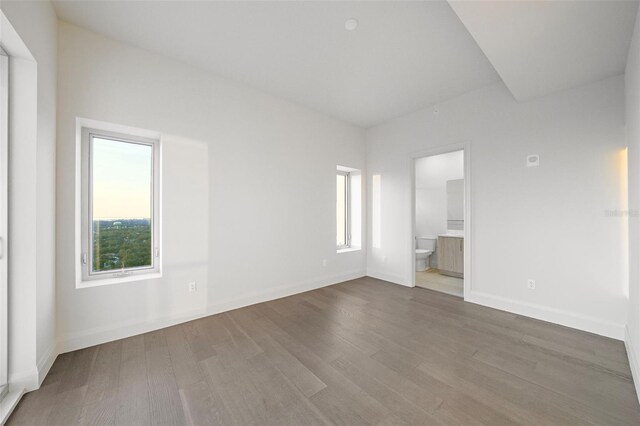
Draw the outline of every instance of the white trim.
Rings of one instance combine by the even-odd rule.
[[[347,173],[352,173],[354,172],[359,173],[362,171],[359,169],[346,166],[337,165],[336,167],[337,171],[339,171]]]
[[[160,274],[162,259],[160,247],[160,230],[162,225],[160,218],[160,195],[159,191],[161,175],[160,153],[162,148],[160,138],[147,138],[132,134],[126,134],[115,132],[105,129],[108,125],[97,128],[81,127],[82,181],[82,256],[82,283],[77,283],[77,287],[91,286],[96,281],[107,280],[112,283],[123,282],[128,278],[135,276],[147,276],[151,274]],[[107,140],[111,142],[141,145],[150,148],[151,158],[150,192],[151,210],[150,224],[151,228],[151,265],[140,267],[129,267],[121,270],[99,271],[93,271],[93,227],[94,223],[93,204],[93,181],[94,139]]]
[[[38,70],[36,62],[28,48],[2,11],[0,9],[0,40],[4,50],[10,58],[9,65],[9,95],[9,133],[8,142],[9,154],[8,158],[12,165],[20,166],[9,168],[9,213],[11,217],[9,224],[10,231],[19,230],[20,238],[12,239],[10,273],[8,287],[10,308],[8,321],[10,346],[8,348],[8,358],[13,359],[13,364],[8,372],[9,392],[0,404],[0,423],[4,423],[26,390],[38,389],[38,373],[35,364],[36,352],[35,333],[35,324],[29,318],[35,318],[36,306],[36,284],[34,268],[11,268],[17,265],[31,265],[33,260],[33,248],[36,243],[35,221],[36,161],[38,103],[37,98],[37,82]]]
[[[97,287],[107,285],[118,284],[139,281],[145,281],[159,279],[163,277],[162,272],[148,272],[144,273],[134,274],[128,276],[122,277],[108,278],[104,278],[82,281],[76,285],[76,289],[81,289]]]
[[[407,278],[400,275],[392,274],[386,272],[367,270],[367,276],[396,284],[408,287],[416,287],[410,282],[411,278],[407,279]]]
[[[29,392],[33,391],[39,388],[52,366],[58,354],[57,344],[52,344],[38,361],[36,367],[27,371],[9,374],[9,391],[12,392],[18,391]]]
[[[0,57],[0,126],[1,130],[0,139],[0,304],[0,385],[8,385],[8,346],[9,342],[8,313],[8,262],[9,250],[8,227],[8,205],[9,201],[8,190],[8,169],[9,103],[9,58],[3,53]]]
[[[415,233],[415,208],[416,202],[415,195],[416,191],[415,178],[415,163],[417,159],[427,157],[459,151],[463,151],[464,161],[464,188],[465,192],[464,231],[464,279],[463,281],[465,300],[467,300],[466,295],[471,293],[472,285],[472,260],[473,256],[472,251],[472,218],[471,213],[472,209],[471,194],[472,183],[471,172],[471,142],[452,144],[415,152],[409,153],[409,160],[411,196],[410,220],[411,228],[411,247],[409,251],[411,255],[410,270],[408,272],[410,287],[415,287]]]
[[[26,371],[18,372],[9,374],[9,392],[20,391],[29,392],[35,390],[39,388],[38,377],[38,371],[36,367],[34,367]]]
[[[579,314],[564,310],[528,303],[475,291],[465,293],[465,301],[541,320],[620,340],[624,340],[624,324],[620,324],[602,320],[595,317]]]
[[[640,361],[637,357],[638,354],[637,349],[632,340],[629,332],[628,325],[625,328],[625,336],[624,341],[631,372],[636,392],[639,401],[640,403]]]
[[[325,277],[321,279],[314,279],[291,286],[283,286],[263,291],[254,292],[238,297],[226,299],[202,309],[139,321],[131,321],[114,326],[98,328],[78,333],[71,333],[61,338],[59,342],[59,352],[63,353],[104,343],[152,331],[208,316],[268,301],[285,297],[355,279],[365,276],[365,270],[357,270],[348,273]]]
[[[163,255],[162,234],[162,134],[155,131],[84,118],[76,117],[76,188],[75,211],[76,233],[75,237],[76,253],[76,289],[153,279],[162,278],[162,259]],[[129,276],[118,276],[118,271],[113,274],[106,274],[102,277],[88,274],[87,267],[80,260],[83,252],[89,253],[90,243],[85,250],[84,244],[89,241],[88,224],[83,223],[89,215],[89,209],[87,203],[88,189],[85,180],[89,160],[87,147],[88,141],[88,134],[93,131],[106,136],[136,143],[150,144],[153,148],[153,192],[152,196],[153,208],[153,242],[152,246],[153,268],[138,270],[128,270]],[[159,255],[154,256],[157,248]],[[88,259],[88,265],[92,259]]]
[[[337,250],[337,254],[359,251],[363,248],[359,247],[347,247],[345,248],[339,249]]]
[[[344,186],[344,212],[345,220],[344,224],[345,230],[345,245],[337,245],[337,252],[339,253],[343,250],[351,248],[351,204],[352,200],[351,195],[351,172],[342,170],[339,168],[342,166],[338,166],[336,177],[343,176],[345,181]],[[336,209],[337,207],[337,191],[336,193]],[[336,230],[339,224],[336,221]]]
[[[12,413],[25,392],[24,389],[20,390],[10,391],[0,402],[0,426],[4,425]]]
[[[37,379],[38,387],[40,386],[49,372],[58,355],[58,351],[57,344],[53,343],[38,361],[37,366],[38,375]]]

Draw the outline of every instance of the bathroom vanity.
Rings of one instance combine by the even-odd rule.
[[[441,234],[438,237],[437,251],[438,269],[441,274],[446,275],[463,278],[464,268],[464,239],[462,235]]]

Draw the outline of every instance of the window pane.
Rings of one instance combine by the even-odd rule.
[[[381,248],[381,175],[377,174],[372,176],[372,244],[373,248]]]
[[[337,210],[337,246],[344,246],[347,244],[346,229],[346,222],[347,218],[346,213],[346,176],[338,173],[337,178],[337,204],[336,202]]]
[[[152,267],[152,172],[153,150],[150,145],[139,144],[94,137],[91,142],[91,162],[92,180],[90,189],[92,198],[92,270],[95,272],[126,268]]]

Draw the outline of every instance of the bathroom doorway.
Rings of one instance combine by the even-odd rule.
[[[414,250],[413,270],[415,286],[464,298],[465,280],[465,267],[468,262],[465,255],[466,240],[468,224],[467,219],[468,182],[465,178],[466,172],[465,162],[466,158],[464,146],[436,151],[430,154],[413,157],[413,246]]]

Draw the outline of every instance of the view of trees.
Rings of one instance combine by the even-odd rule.
[[[116,219],[112,220],[93,220],[93,272],[152,265],[152,244],[150,219]]]

